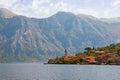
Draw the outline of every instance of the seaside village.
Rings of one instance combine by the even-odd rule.
[[[75,54],[69,54],[67,49],[65,49],[64,56],[60,57],[52,58],[49,59],[48,64],[92,64],[105,65],[109,64],[110,65],[119,65],[120,63],[120,56],[116,54],[111,53],[107,53],[103,51],[96,51],[95,50],[94,55],[88,55],[85,53],[80,53],[73,55]]]

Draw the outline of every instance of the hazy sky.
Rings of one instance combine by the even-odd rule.
[[[59,11],[63,11],[72,12],[76,14],[86,14],[94,16],[98,18],[107,18],[116,17],[120,17],[120,0],[0,0],[0,8],[6,8],[12,11],[17,14],[21,15],[25,15],[25,16],[41,18],[48,17],[54,14]]]

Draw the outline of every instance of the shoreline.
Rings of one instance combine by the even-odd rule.
[[[43,63],[46,65],[50,64],[55,65],[120,65],[120,64],[57,64],[47,63]]]

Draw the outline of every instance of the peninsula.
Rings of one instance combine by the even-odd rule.
[[[85,51],[84,52],[80,52],[74,55],[73,54],[69,54],[66,48],[64,54],[64,55],[60,57],[51,58],[48,60],[48,64],[91,64],[106,65],[119,65],[120,63],[120,43],[116,44],[112,44],[108,46],[104,47],[95,48],[93,47],[94,48],[89,47],[85,48]]]

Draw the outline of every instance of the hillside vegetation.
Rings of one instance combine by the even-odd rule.
[[[104,47],[95,48],[93,47],[94,48],[89,47],[85,48],[85,51],[84,52],[80,52],[74,55],[67,54],[67,56],[65,51],[65,55],[61,57],[58,57],[49,59],[48,63],[53,64],[120,64],[120,43],[116,44],[112,44],[108,46]]]

